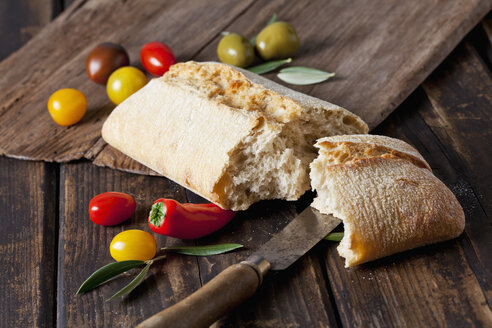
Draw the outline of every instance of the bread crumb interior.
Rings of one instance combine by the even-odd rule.
[[[254,131],[231,151],[229,165],[225,169],[223,175],[214,188],[214,192],[219,194],[224,207],[239,210],[246,209],[254,202],[266,199],[277,199],[296,200],[310,188],[309,163],[314,160],[317,154],[314,144],[318,138],[328,136],[360,133],[364,127],[355,115],[340,108],[328,110],[324,108],[304,107],[292,99],[251,81],[240,72],[234,69],[224,69],[222,64],[204,64],[192,62],[173,65],[168,73],[162,77],[166,82],[184,85],[198,96],[225,106],[232,110],[257,117],[258,123]]]

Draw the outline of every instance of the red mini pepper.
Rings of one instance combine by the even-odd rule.
[[[171,199],[158,199],[153,205],[148,220],[151,230],[159,234],[182,239],[194,239],[203,237],[216,231],[221,228],[226,224],[235,216],[236,212],[229,210],[225,210],[212,203],[202,204],[195,204],[187,203],[183,204]]]

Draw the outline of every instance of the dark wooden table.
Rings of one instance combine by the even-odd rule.
[[[467,219],[465,233],[455,240],[410,251],[354,268],[345,269],[333,243],[322,241],[307,255],[287,270],[270,276],[256,296],[214,325],[218,327],[422,327],[492,327],[492,256],[492,187],[492,92],[491,57],[492,19],[490,15],[472,30],[452,53],[402,105],[373,132],[403,139],[414,145],[428,161],[436,175],[454,192],[464,209]],[[286,202],[263,202],[241,215],[226,228],[228,233],[219,233],[188,245],[238,241],[248,246],[244,250],[224,255],[201,258],[173,255],[153,266],[143,285],[123,299],[110,302],[104,301],[128,281],[130,277],[119,278],[84,296],[75,296],[77,288],[91,272],[112,260],[107,249],[112,238],[118,232],[132,228],[148,229],[143,221],[154,198],[170,196],[182,201],[195,200],[194,195],[163,178],[135,175],[97,167],[88,161],[61,164],[27,161],[0,157],[0,246],[1,252],[0,327],[83,327],[130,326],[185,297],[229,265],[246,257],[254,245],[265,241],[285,223],[281,211],[276,219],[263,222],[262,214],[272,208],[281,209]],[[17,49],[72,1],[9,0],[0,2],[0,60]],[[87,211],[89,200],[98,193],[112,190],[131,193],[139,204],[134,218],[122,226],[102,228],[89,221]],[[157,239],[160,246],[180,244],[185,242],[163,237]],[[307,205],[301,200],[294,206],[285,206],[285,211],[292,211]]]

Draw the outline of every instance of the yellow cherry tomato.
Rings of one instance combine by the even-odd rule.
[[[155,256],[157,249],[156,239],[150,233],[140,230],[127,230],[116,235],[113,239],[110,245],[110,251],[111,255],[116,261],[137,260],[146,261],[151,259]]]
[[[68,126],[77,123],[85,115],[87,108],[87,101],[83,93],[77,89],[66,88],[55,91],[50,97],[47,104],[48,110],[51,116],[56,123],[62,126]]]
[[[127,67],[122,67],[113,72],[110,76],[107,83],[107,92],[108,96],[113,103],[117,105],[124,101],[127,98],[144,86],[147,82],[147,79],[144,73],[138,69],[130,66],[125,66]]]

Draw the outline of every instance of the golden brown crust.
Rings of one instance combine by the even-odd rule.
[[[367,149],[372,149],[374,144],[387,148],[386,153],[379,151],[371,156],[364,152],[361,157],[356,154],[346,154],[351,160],[334,163],[330,150],[341,151],[351,149],[334,147],[344,144],[346,139],[336,137],[323,139],[318,145],[325,152],[311,164],[311,175],[313,186],[319,193],[312,206],[323,212],[333,214],[344,221],[345,235],[338,248],[340,255],[346,258],[346,266],[352,266],[416,247],[457,237],[463,231],[465,222],[462,208],[450,190],[414,157],[401,156],[402,147],[397,151],[387,145],[395,143],[372,135],[368,140]],[[364,138],[359,138],[358,143],[362,144]]]
[[[372,135],[342,135],[319,139],[316,145],[322,154],[329,154],[334,157],[333,148],[340,148],[339,153],[344,155],[343,161],[347,161],[351,159],[371,158],[381,156],[393,156],[406,159],[412,162],[416,165],[431,170],[429,165],[417,150],[402,140],[392,138],[384,136]]]
[[[181,63],[171,66],[169,72],[162,77],[162,81],[172,84],[186,84],[208,98],[212,101],[225,105],[230,108],[256,113],[260,116],[267,116],[272,119],[282,123],[286,123],[298,118],[303,114],[303,109],[301,105],[289,98],[285,97],[270,89],[265,88],[258,84],[254,83],[237,70],[223,64],[209,63],[208,65],[192,62]]]

